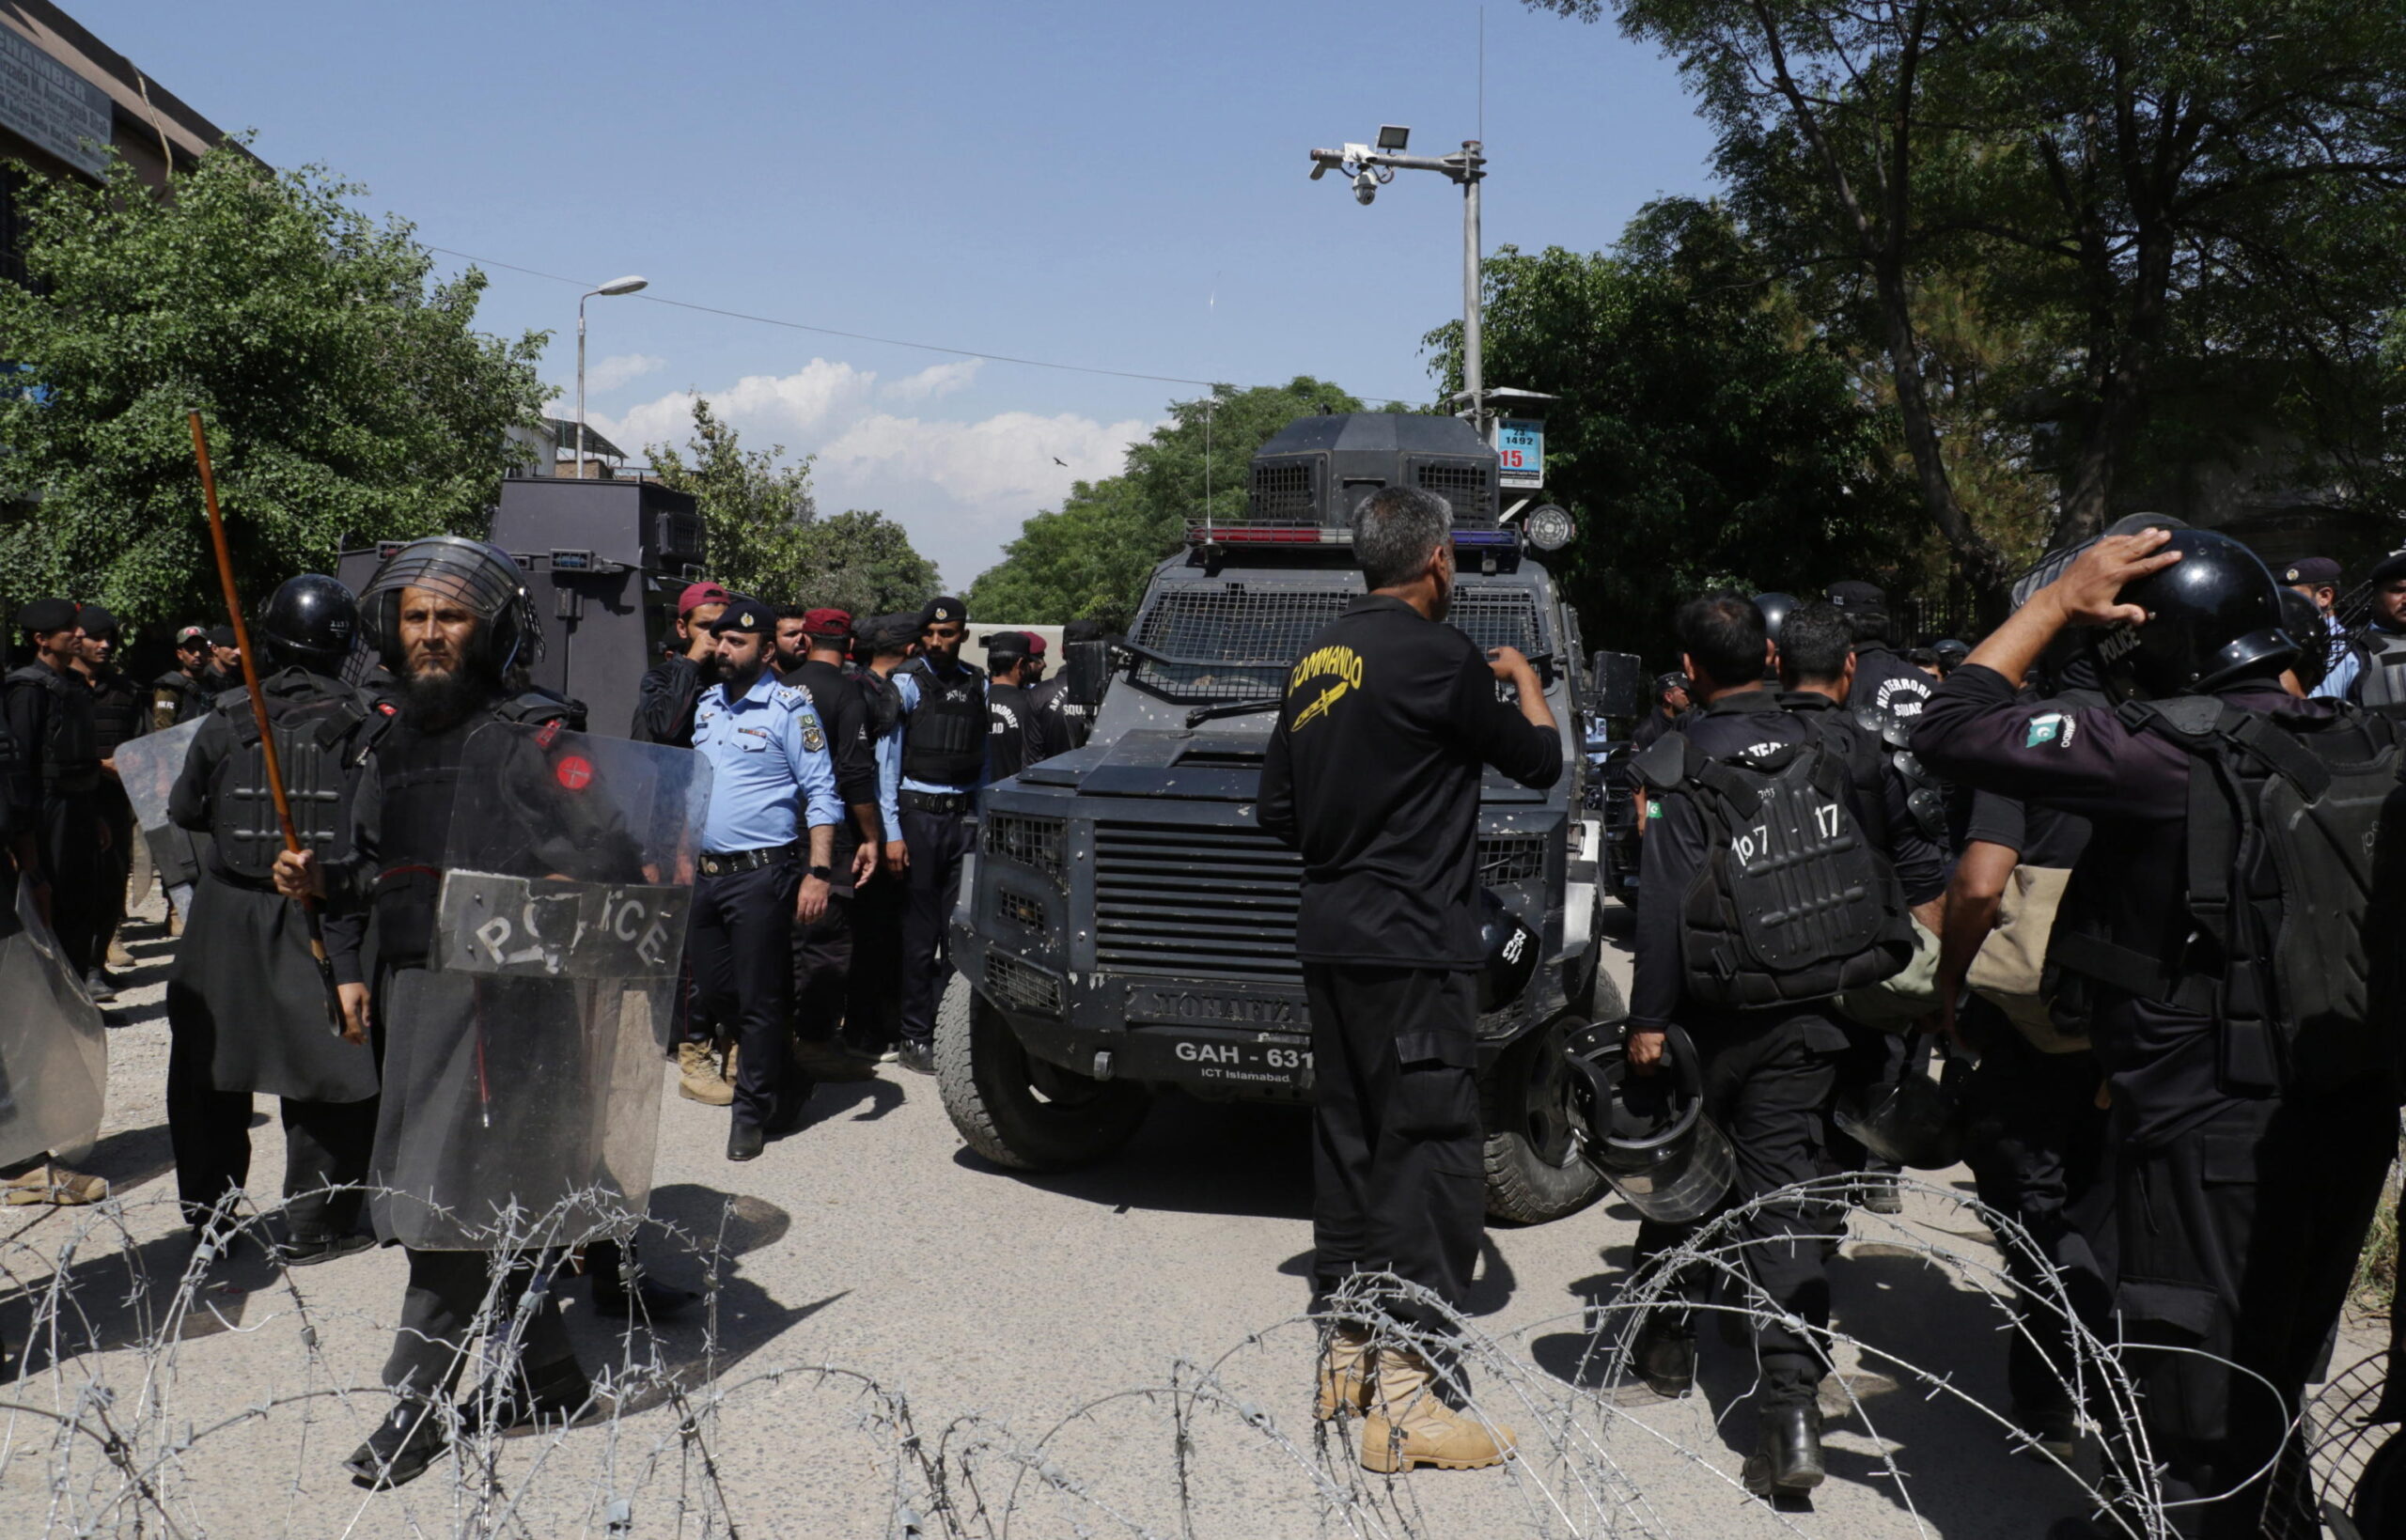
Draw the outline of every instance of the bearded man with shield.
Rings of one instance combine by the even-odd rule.
[[[349,859],[289,851],[275,863],[280,892],[325,897],[336,969],[348,1007],[360,1003],[382,1048],[383,1097],[367,1183],[377,1235],[408,1250],[411,1281],[384,1376],[395,1408],[347,1464],[357,1484],[378,1489],[412,1480],[444,1453],[454,1426],[446,1408],[474,1333],[483,1330],[494,1369],[460,1408],[461,1426],[487,1431],[583,1414],[596,1395],[569,1345],[548,1281],[570,1248],[622,1231],[648,1197],[661,1079],[709,770],[688,750],[586,737],[576,705],[528,685],[542,634],[514,561],[490,545],[446,536],[412,542],[390,555],[361,594],[362,627],[401,685],[398,718],[380,741],[355,799]],[[371,921],[374,964],[362,967]]]

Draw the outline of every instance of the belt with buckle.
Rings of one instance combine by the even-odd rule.
[[[705,876],[729,875],[755,870],[787,857],[798,855],[801,848],[796,841],[778,846],[729,852],[702,852],[697,861],[698,870]]]
[[[931,813],[958,813],[971,811],[975,804],[975,794],[970,792],[931,792],[905,789],[900,791],[898,800],[901,806],[909,810]]]

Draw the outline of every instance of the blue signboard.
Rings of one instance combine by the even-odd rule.
[[[1537,488],[1543,484],[1543,425],[1540,420],[1506,418],[1498,424],[1495,442],[1499,459],[1500,480],[1503,487]]]

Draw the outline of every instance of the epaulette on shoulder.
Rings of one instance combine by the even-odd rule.
[[[795,686],[780,684],[773,688],[772,698],[774,703],[789,710],[808,709],[812,707],[812,701],[806,691]]]

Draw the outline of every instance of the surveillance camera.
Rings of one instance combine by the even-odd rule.
[[[1372,171],[1365,168],[1353,179],[1354,194],[1360,204],[1367,206],[1373,202],[1378,189],[1378,179]]]

